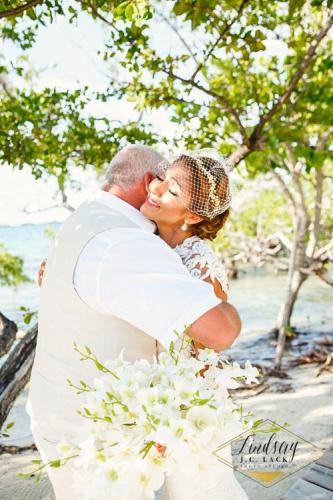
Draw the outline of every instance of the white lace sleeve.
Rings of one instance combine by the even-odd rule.
[[[209,277],[213,281],[217,280],[220,284],[224,292],[227,293],[229,288],[227,275],[225,267],[211,248],[208,243],[196,236],[188,238],[181,244],[176,246],[174,249],[181,258],[184,264],[188,269],[192,276],[203,280]]]

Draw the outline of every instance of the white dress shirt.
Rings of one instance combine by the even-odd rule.
[[[118,317],[154,337],[166,346],[174,336],[173,331],[183,332],[184,328],[221,302],[215,295],[211,285],[201,280],[193,278],[182,262],[180,257],[160,238],[154,234],[155,225],[143,216],[141,212],[109,192],[100,191],[94,199],[123,214],[136,224],[138,228],[120,228],[108,230],[93,237],[83,249],[76,264],[74,275],[74,286],[79,296],[86,304],[103,314],[111,314]]]

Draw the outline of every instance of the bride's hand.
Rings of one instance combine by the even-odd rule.
[[[41,287],[43,279],[44,271],[45,271],[46,261],[47,263],[46,259],[44,260],[43,260],[40,266],[38,273],[38,286]]]

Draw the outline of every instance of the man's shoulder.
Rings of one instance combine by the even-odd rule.
[[[140,227],[130,226],[132,227],[116,227],[108,229],[102,232],[95,235],[94,239],[101,242],[105,244],[110,244],[110,243],[122,245],[133,245],[137,246],[148,245],[152,245],[161,248],[166,248],[172,251],[171,247],[168,246],[159,236],[152,232],[146,230]]]

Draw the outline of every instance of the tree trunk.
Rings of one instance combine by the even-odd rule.
[[[299,213],[295,216],[294,231],[294,236],[292,249],[290,257],[287,287],[286,297],[281,307],[277,323],[278,337],[275,360],[275,368],[280,370],[282,357],[284,351],[287,331],[299,291],[302,285],[308,276],[300,270],[306,266],[306,241],[309,225],[309,220],[307,214],[303,211],[299,209]]]
[[[17,328],[16,324],[5,316],[0,312],[0,357],[7,353],[10,349],[16,338]]]
[[[37,324],[31,328],[14,348],[3,365],[0,370],[0,429],[6,419],[15,400],[28,381],[29,380],[34,357],[35,349],[37,338]]]

